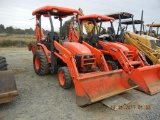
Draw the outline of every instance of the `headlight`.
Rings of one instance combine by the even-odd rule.
[[[58,11],[54,9],[53,8],[52,12],[57,13]]]

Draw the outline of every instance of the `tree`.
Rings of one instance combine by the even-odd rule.
[[[11,34],[13,34],[14,30],[15,29],[11,26],[7,27],[6,26],[6,31],[5,29],[6,33]]]
[[[4,28],[6,27],[2,24],[0,24],[0,33],[14,34],[31,34],[29,35],[33,34],[31,35],[35,34],[35,30],[34,30],[31,28],[23,30],[23,29],[18,28],[14,28],[11,26]]]
[[[25,34],[34,34],[34,32],[32,28],[28,29],[25,29]]]
[[[66,37],[67,36],[68,36],[69,31],[69,27],[70,23],[73,19],[73,16],[72,18],[64,22],[63,27],[62,25],[62,29],[61,33],[62,31],[61,35]]]
[[[3,24],[0,24],[0,33],[4,33],[5,32],[5,28]]]

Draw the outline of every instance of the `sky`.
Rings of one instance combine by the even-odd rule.
[[[33,11],[38,8],[47,5],[51,5],[65,7],[76,9],[81,8],[83,11],[85,15],[90,14],[101,14],[103,15],[111,13],[122,12],[128,12],[134,14],[134,19],[141,19],[141,15],[142,9],[144,12],[144,20],[146,24],[154,22],[155,23],[160,23],[160,0],[0,0],[0,24],[3,24],[5,27],[12,26],[15,28],[27,29],[31,28],[35,29],[35,20],[33,15],[32,17],[32,11]],[[42,21],[45,29],[49,30],[50,29],[49,22],[48,20],[44,19],[44,23],[42,19]],[[58,21],[54,22],[55,29],[58,30],[59,26]],[[64,22],[66,19],[62,21]]]

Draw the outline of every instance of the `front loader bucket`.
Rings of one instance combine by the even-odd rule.
[[[133,88],[137,87],[137,86],[124,71],[120,70],[114,70],[116,71],[102,72],[94,72],[83,74],[79,74],[81,75],[77,78],[77,82],[75,82],[76,100],[78,105],[80,106],[84,106],[92,103],[118,94],[126,91]]]
[[[135,69],[131,75],[131,77],[138,86],[139,86],[140,90],[141,90],[147,93],[148,94],[152,95],[157,93],[160,92],[160,65],[154,65],[150,66],[147,66],[140,68]]]
[[[15,81],[14,75],[12,71],[10,70],[6,70],[8,71],[0,71],[0,104],[3,103],[11,102],[14,98],[15,97],[19,94],[18,93]]]

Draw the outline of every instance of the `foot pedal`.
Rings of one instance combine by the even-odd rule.
[[[101,102],[108,107],[114,110],[118,110],[120,106],[122,106],[131,102],[131,101],[128,100],[118,95],[105,99],[102,101]]]

